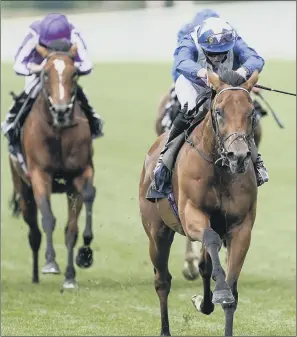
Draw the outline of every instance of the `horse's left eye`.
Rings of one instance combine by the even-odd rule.
[[[222,117],[223,114],[221,109],[220,108],[216,108],[215,111],[215,112],[218,116]]]
[[[253,109],[249,114],[248,116],[251,118],[253,117],[255,113],[255,109]]]

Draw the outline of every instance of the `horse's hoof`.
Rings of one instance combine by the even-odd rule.
[[[76,258],[76,263],[78,267],[83,268],[88,268],[92,265],[93,261],[93,252],[91,248],[87,247],[81,247],[78,251]]]
[[[64,290],[65,289],[78,289],[78,283],[73,279],[69,279],[71,280],[65,280],[62,286]]]
[[[168,331],[166,332],[161,332],[160,336],[171,336],[170,332]]]
[[[200,307],[203,300],[203,296],[199,295],[193,295],[191,298],[191,300],[195,308],[200,312],[201,312],[201,307]]]
[[[45,274],[60,274],[60,269],[57,263],[54,261],[55,262],[50,262],[45,265],[42,270],[42,273]]]
[[[38,279],[34,278],[32,280],[33,285],[34,284],[39,284],[39,279],[37,278]]]
[[[231,304],[236,301],[235,300],[233,295],[231,291],[231,289],[224,289],[220,290],[215,290],[213,293],[212,303],[215,304]]]
[[[211,302],[206,306],[204,302],[203,296],[199,295],[193,295],[191,299],[194,306],[197,310],[203,314],[208,315],[210,315],[214,310],[214,304]]]
[[[184,278],[190,281],[196,280],[199,276],[198,260],[196,259],[190,262],[186,261],[185,261],[183,270],[182,271]]]

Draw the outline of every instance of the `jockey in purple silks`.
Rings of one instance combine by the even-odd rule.
[[[25,76],[25,89],[19,96],[15,98],[15,102],[7,114],[6,119],[2,124],[2,130],[8,139],[8,143],[9,152],[15,156],[20,150],[19,137],[21,126],[19,122],[14,126],[14,121],[25,101],[27,101],[24,116],[29,113],[41,89],[41,85],[38,74],[42,71],[45,61],[37,52],[35,48],[38,44],[47,48],[49,48],[53,42],[58,40],[68,42],[70,47],[73,43],[77,45],[77,54],[75,58],[75,65],[80,76],[89,74],[92,70],[92,63],[89,58],[84,40],[74,26],[68,20],[66,16],[61,14],[51,13],[44,17],[42,20],[33,22],[29,27],[29,29],[23,41],[16,54],[13,68],[17,75]],[[77,98],[89,121],[92,137],[95,138],[103,136],[102,128],[103,122],[90,105],[82,88],[78,84]],[[22,124],[25,118],[21,118]]]

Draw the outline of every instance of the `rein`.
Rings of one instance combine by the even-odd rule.
[[[194,144],[189,135],[185,131],[185,141],[196,150],[201,157],[208,162],[212,164],[217,165],[221,162],[221,166],[227,166],[229,161],[227,157],[227,152],[223,144],[232,136],[236,136],[232,142],[238,139],[241,139],[247,143],[250,148],[248,141],[253,135],[254,129],[256,125],[256,121],[255,114],[253,114],[252,129],[250,134],[244,134],[236,132],[229,134],[223,139],[219,132],[219,128],[217,118],[217,113],[215,108],[217,99],[221,94],[227,91],[234,90],[241,90],[246,92],[250,97],[250,92],[246,89],[242,87],[229,87],[221,90],[215,97],[210,111],[212,120],[212,129],[214,133],[216,142],[218,146],[218,150],[219,158],[214,161],[206,155],[203,152],[199,147]]]

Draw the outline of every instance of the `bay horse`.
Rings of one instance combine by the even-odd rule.
[[[199,261],[199,251],[198,246],[196,242],[191,242],[189,239],[185,238],[185,249],[184,262],[182,270],[182,273],[185,278],[186,279],[191,281],[196,280],[199,276],[199,269],[198,265]],[[155,120],[155,130],[158,137],[165,132],[164,126],[162,125],[162,121],[165,115],[165,110],[166,105],[170,103],[171,98],[170,94],[172,89],[168,92],[162,96],[157,110],[157,116]],[[259,147],[263,134],[261,122],[261,118],[260,115],[257,119],[257,123],[254,130],[254,139],[257,149]],[[181,109],[178,109],[172,119],[174,119]],[[179,108],[180,106],[179,102],[178,104]]]
[[[13,181],[15,203],[20,202],[20,209],[24,220],[29,226],[29,241],[33,255],[33,270],[32,283],[39,283],[38,254],[41,242],[41,234],[38,224],[38,208],[41,213],[43,229],[46,235],[46,263],[42,270],[43,274],[60,274],[60,269],[56,261],[56,255],[53,243],[53,232],[55,228],[56,219],[51,208],[50,197],[52,193],[66,193],[68,204],[68,220],[65,230],[65,242],[68,252],[67,264],[63,288],[77,288],[76,273],[74,266],[74,249],[78,236],[78,218],[84,203],[86,210],[86,223],[83,235],[84,245],[80,248],[76,257],[76,263],[79,267],[86,268],[90,267],[94,259],[90,245],[93,238],[92,227],[92,208],[96,193],[96,189],[93,184],[94,175],[92,138],[88,121],[82,109],[76,99],[76,94],[78,75],[74,62],[74,58],[77,52],[76,45],[66,47],[65,51],[53,51],[39,45],[35,49],[46,61],[45,65],[40,75],[42,89],[36,99],[29,114],[24,123],[21,136],[21,148],[25,159],[27,172],[22,171],[18,162],[11,157],[9,158]]]
[[[202,243],[199,265],[200,274],[203,280],[204,297],[193,295],[192,301],[197,310],[206,315],[213,313],[214,304],[221,304],[225,314],[225,336],[233,336],[233,317],[237,307],[238,299],[237,283],[250,243],[252,230],[256,216],[257,194],[257,182],[251,157],[250,142],[255,124],[255,112],[250,93],[258,78],[258,71],[254,72],[246,82],[239,86],[232,86],[223,82],[219,76],[208,70],[208,79],[216,94],[211,101],[211,106],[206,116],[187,137],[178,154],[172,176],[173,193],[178,215],[174,215],[168,199],[156,199],[152,202],[145,198],[152,179],[154,169],[165,140],[165,134],[161,135],[153,144],[147,153],[142,170],[139,185],[139,204],[142,223],[149,240],[149,251],[155,274],[155,288],[160,302],[161,324],[161,335],[170,337],[170,330],[168,312],[168,297],[170,290],[172,277],[168,268],[168,261],[175,232],[185,236],[192,242],[198,241]],[[227,268],[226,274],[220,262],[219,251],[224,239],[227,249]],[[211,291],[211,277],[215,282],[215,288]],[[235,72],[230,72],[230,76]]]

